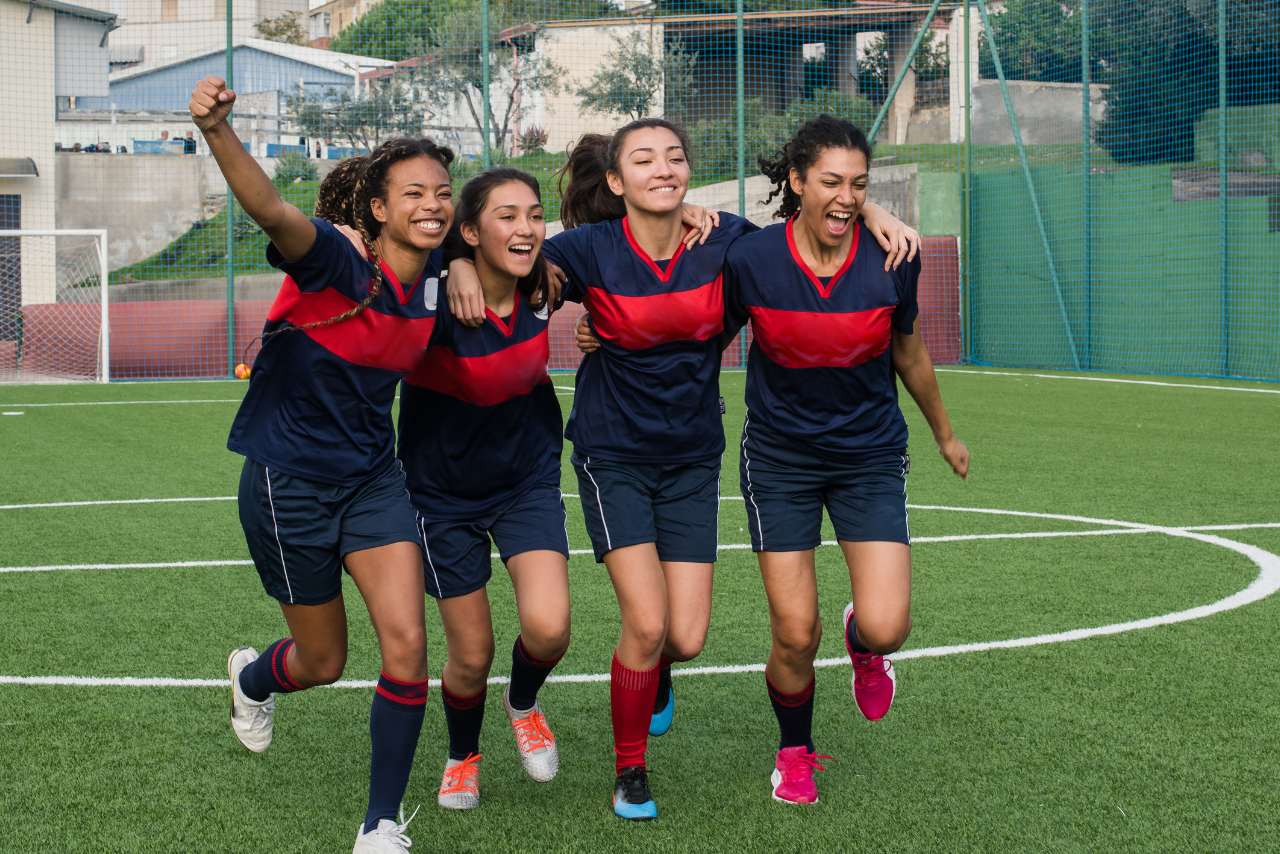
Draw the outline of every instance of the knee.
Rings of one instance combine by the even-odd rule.
[[[425,625],[409,625],[385,630],[380,638],[384,661],[397,663],[400,667],[413,671],[425,668],[427,656],[427,642]]]
[[[668,636],[665,645],[665,653],[677,661],[689,661],[697,657],[701,652],[705,644],[706,636],[706,630],[698,632],[678,633],[673,630]]]
[[[773,639],[775,647],[786,657],[801,660],[811,661],[817,653],[822,633],[820,620],[793,620],[791,621],[781,621],[775,626]]]
[[[911,630],[911,621],[909,617],[895,619],[872,619],[865,622],[860,618],[856,624],[858,638],[866,648],[877,654],[884,655],[898,650],[905,642]]]
[[[331,651],[310,655],[301,660],[304,665],[305,679],[314,686],[333,684],[340,679],[345,669],[346,657],[345,651]]]
[[[469,682],[477,682],[486,679],[490,671],[494,656],[494,646],[491,639],[487,645],[478,645],[465,650],[450,650],[448,658],[450,669],[456,678]]]
[[[564,620],[539,619],[532,620],[521,629],[521,639],[530,653],[544,659],[558,659],[567,651],[570,641],[570,625],[567,615]]]
[[[647,619],[634,622],[629,628],[630,640],[637,651],[646,658],[659,656],[666,642],[667,626],[665,621],[661,619]]]

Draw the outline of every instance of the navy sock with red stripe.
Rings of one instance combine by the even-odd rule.
[[[538,692],[560,659],[542,659],[532,655],[523,644],[522,638],[518,636],[513,647],[511,677],[508,692],[508,701],[513,709],[520,711],[526,711],[533,708],[536,702]]]
[[[287,653],[294,643],[293,638],[283,638],[273,643],[254,661],[241,670],[239,677],[240,689],[248,698],[257,702],[265,701],[272,693],[288,693],[304,690],[305,686],[300,685],[290,677],[286,663]]]
[[[392,679],[383,672],[380,676],[373,701],[370,718],[372,749],[368,810],[364,822],[365,831],[374,829],[381,818],[395,820],[406,789],[423,721],[428,694],[428,681],[404,682]]]
[[[850,618],[846,627],[846,641],[848,646],[854,654],[867,654],[871,652],[861,641],[857,633],[855,619]]]
[[[447,727],[449,735],[449,759],[460,760],[464,759],[469,755],[479,753],[479,737],[482,725],[487,687],[473,696],[467,697],[455,694],[442,682],[442,693]]]
[[[815,680],[813,676],[802,691],[792,694],[785,693],[776,688],[766,675],[769,697],[780,728],[780,750],[788,747],[805,746],[811,754],[815,749],[812,739],[812,726]]]

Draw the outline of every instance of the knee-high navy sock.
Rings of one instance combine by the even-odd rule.
[[[677,660],[664,653],[660,655],[658,677],[658,686],[653,713],[657,715],[666,709],[671,697],[671,665]]]
[[[802,691],[794,694],[788,694],[777,689],[766,675],[766,681],[771,704],[780,728],[780,750],[788,747],[805,746],[811,754],[815,749],[812,739],[812,725],[815,681],[814,676]]]
[[[846,627],[846,638],[849,648],[856,654],[868,654],[872,652],[859,640],[856,630],[856,619],[851,617]]]
[[[260,702],[266,700],[272,693],[286,693],[304,690],[304,686],[300,685],[290,677],[286,663],[287,653],[294,643],[293,638],[284,638],[273,643],[253,662],[240,671],[239,680],[241,690],[249,699]]]
[[[365,832],[374,829],[381,818],[395,820],[406,788],[423,721],[428,693],[428,682],[403,682],[392,679],[383,672],[380,677],[373,701],[370,718],[372,749],[368,810],[364,822]]]
[[[442,681],[441,686],[447,727],[449,734],[449,759],[460,760],[465,759],[469,754],[479,754],[479,739],[483,718],[487,686],[473,696],[466,697],[453,693]]]
[[[508,701],[513,709],[520,711],[532,709],[536,702],[538,692],[560,659],[542,659],[532,655],[523,644],[522,638],[518,636],[513,647],[511,676],[508,691]]]

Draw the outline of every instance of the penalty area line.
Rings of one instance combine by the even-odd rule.
[[[1021,373],[951,368],[935,368],[935,372],[1016,377],[1024,377],[1088,381],[1168,387],[1262,393],[1280,394],[1280,389],[1272,389],[1218,386],[1199,384],[1147,381],[1090,376],[1056,375],[1033,373]]]

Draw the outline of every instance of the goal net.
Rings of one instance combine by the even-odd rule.
[[[17,230],[0,230],[0,383],[107,382],[110,376],[107,283],[107,232],[103,230]]]

